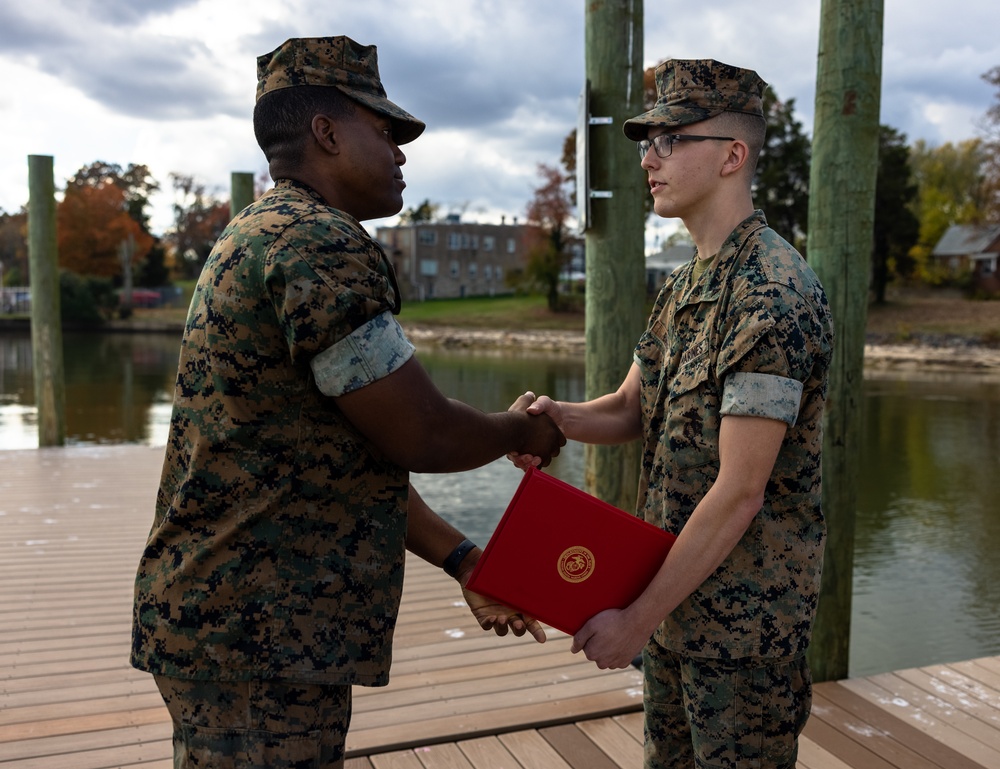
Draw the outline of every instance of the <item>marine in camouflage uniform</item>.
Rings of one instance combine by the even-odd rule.
[[[756,416],[783,421],[789,426],[770,477],[764,503],[731,553],[702,585],[666,617],[645,652],[647,726],[652,736],[647,748],[667,767],[692,739],[709,766],[794,766],[795,738],[806,722],[809,682],[804,656],[817,603],[825,532],[821,505],[820,461],[826,377],[832,351],[832,326],[825,295],[812,270],[792,247],[769,228],[759,210],[737,228],[710,265],[695,260],[673,272],[659,294],[647,330],[636,348],[635,359],[642,373],[643,457],[637,510],[649,521],[678,534],[719,475],[719,426],[726,415]],[[720,709],[741,698],[755,700],[754,708],[776,710],[788,729],[754,745],[733,739],[718,727]],[[674,678],[660,676],[664,657],[687,670],[707,697],[686,697],[702,707],[688,710],[690,729],[686,729],[684,707],[673,704]]]
[[[818,279],[795,249],[768,227],[763,213],[753,209],[749,183],[764,136],[762,97],[766,84],[752,71],[709,60],[671,60],[656,68],[658,100],[651,110],[624,123],[625,135],[638,143],[658,215],[682,217],[698,247],[696,258],[670,275],[656,300],[647,329],[635,347],[633,364],[620,390],[584,404],[557,403],[543,397],[528,410],[552,414],[569,438],[604,444],[640,438],[643,448],[637,515],[680,536],[653,583],[632,606],[596,615],[575,637],[573,647],[603,667],[621,667],[642,647],[645,678],[645,764],[648,769],[711,767],[792,769],[811,700],[811,683],[805,656],[818,597],[825,529],[821,505],[822,416],[833,344],[833,327],[828,303]]]
[[[191,305],[182,344],[169,439],[153,527],[138,579],[133,664],[159,674],[187,678],[245,679],[275,673],[314,683],[385,685],[393,627],[402,584],[408,472],[383,460],[328,398],[394,372],[414,352],[391,312],[398,302],[382,250],[349,215],[330,208],[310,188],[284,178],[228,225],[205,264]]]
[[[340,767],[351,708],[350,686],[387,684],[407,545],[463,581],[481,552],[428,510],[410,488],[404,448],[394,446],[392,428],[373,438],[379,408],[348,406],[348,397],[370,392],[397,376],[417,377],[417,386],[404,386],[488,447],[458,445],[437,470],[463,469],[474,456],[488,462],[521,443],[548,443],[557,450],[562,438],[554,424],[519,414],[485,415],[440,395],[415,366],[414,351],[395,318],[401,299],[388,258],[351,211],[388,216],[400,209],[402,155],[397,145],[416,138],[425,126],[387,99],[378,77],[375,48],[341,38],[293,39],[258,60],[258,100],[304,86],[334,87],[356,105],[340,125],[326,117],[316,143],[339,141],[339,153],[352,152],[348,130],[371,142],[347,160],[347,201],[340,209],[269,156],[276,185],[229,223],[205,264],[191,304],[182,343],[170,430],[154,520],[136,577],[131,663],[154,674],[174,722],[175,764],[184,767]],[[503,635],[507,617],[485,618],[476,596],[465,594],[481,623]],[[370,167],[367,190],[356,182],[365,175],[352,163]],[[523,620],[510,618],[515,635],[525,632]],[[415,508],[426,531],[411,529]]]

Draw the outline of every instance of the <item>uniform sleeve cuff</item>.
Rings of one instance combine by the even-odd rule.
[[[329,348],[315,356],[310,364],[318,387],[323,394],[334,397],[359,389],[398,370],[413,355],[414,347],[406,337],[398,322],[391,313],[385,312],[367,322]]]
[[[804,384],[794,379],[769,374],[746,372],[735,372],[726,378],[720,411],[721,415],[755,416],[779,420],[793,427],[797,419]]]

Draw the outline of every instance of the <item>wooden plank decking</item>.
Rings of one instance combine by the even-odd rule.
[[[149,676],[127,666],[132,581],[139,551],[147,533],[163,449],[134,446],[0,452],[0,768],[170,767],[170,722]],[[472,620],[453,581],[414,558],[408,568],[390,687],[378,689],[357,688],[349,749],[351,769],[517,768],[610,769],[642,766],[641,675],[636,671],[600,671],[569,651],[569,637],[552,630],[547,644],[483,634]],[[801,769],[1000,769],[1000,658],[988,658],[819,685],[799,759]]]

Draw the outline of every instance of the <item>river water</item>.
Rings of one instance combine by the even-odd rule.
[[[852,676],[1000,654],[1000,438],[1000,383],[965,374],[924,376],[866,378],[864,386],[864,425],[856,541],[850,672]],[[65,335],[67,444],[76,445],[115,443],[165,444],[178,345],[176,335]],[[584,375],[582,359],[554,354],[450,352],[422,349],[418,355],[444,393],[486,410],[502,410],[526,389],[570,400],[583,399]],[[416,474],[413,482],[431,505],[482,545],[487,541],[521,476],[505,459],[474,471],[451,475]],[[37,427],[31,368],[31,347],[28,335],[0,335],[0,450],[37,447]],[[570,443],[549,468],[554,475],[582,487],[583,450]]]

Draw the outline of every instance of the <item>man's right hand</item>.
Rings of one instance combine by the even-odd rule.
[[[566,444],[566,439],[558,425],[549,415],[533,409],[535,402],[535,395],[529,391],[517,399],[509,408],[507,412],[518,412],[530,415],[526,422],[528,431],[526,439],[521,446],[521,450],[518,454],[531,456],[534,465],[542,467],[547,466],[553,457],[558,455],[561,447]]]
[[[508,411],[524,412],[535,417],[531,422],[553,425],[558,432],[560,441],[558,446],[566,445],[566,440],[559,425],[560,409],[558,403],[547,396],[536,398],[533,392],[529,391],[519,397],[509,408]],[[521,452],[509,452],[506,457],[520,469],[525,470],[529,467],[543,467],[549,464],[552,456],[558,455],[559,451],[558,447],[553,452],[538,451],[532,448],[531,444],[526,444]]]

